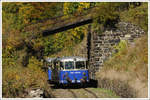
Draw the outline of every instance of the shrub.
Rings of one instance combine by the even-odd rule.
[[[136,8],[131,6],[129,9],[130,10],[125,11],[120,13],[120,19],[123,21],[130,22],[135,24],[139,26],[144,29],[145,32],[149,31],[148,30],[148,3],[144,2],[146,3],[142,3],[142,5],[138,7],[136,7]]]
[[[47,77],[46,73],[41,70],[42,64],[42,62],[39,62],[36,58],[32,57],[31,57],[29,61],[29,64],[27,68],[19,66],[17,67],[11,67],[3,68],[3,78],[2,82],[3,82],[2,86],[3,94],[2,92],[4,98],[5,97],[24,97],[26,96],[28,91],[33,88],[40,88],[44,90],[46,89],[48,85],[47,84]]]

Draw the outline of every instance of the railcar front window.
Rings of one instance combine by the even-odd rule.
[[[65,62],[65,69],[74,69],[74,62],[70,62],[72,61],[69,62]]]
[[[79,69],[85,69],[85,63],[83,61],[79,61],[77,62],[76,63],[76,68]]]

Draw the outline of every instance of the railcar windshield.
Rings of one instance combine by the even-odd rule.
[[[85,62],[83,61],[77,61],[76,64],[76,69],[85,69],[86,65],[85,67]]]
[[[74,69],[74,62],[72,61],[68,61],[70,62],[65,62],[65,69]]]

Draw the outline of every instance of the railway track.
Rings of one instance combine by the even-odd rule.
[[[54,97],[55,98],[114,98],[119,97],[112,91],[108,90],[99,88],[89,87],[83,87],[79,85],[80,86],[75,85],[67,86],[61,87],[63,86],[58,86],[58,87],[54,85],[51,85],[52,87],[51,86],[52,90],[52,94]]]
[[[74,98],[78,98],[77,94],[72,90],[70,89],[67,90],[71,93],[72,93],[72,95]]]
[[[99,98],[101,97],[97,96],[95,92],[87,88],[80,88],[78,89],[54,89],[53,94],[55,98]]]
[[[95,98],[100,98],[96,95],[97,94],[92,91],[87,89],[88,88],[84,88],[82,89],[89,93],[93,95]]]

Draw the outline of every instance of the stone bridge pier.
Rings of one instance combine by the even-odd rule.
[[[113,55],[111,54],[117,51],[115,50],[114,46],[116,45],[122,40],[127,40],[128,43],[132,43],[136,37],[137,38],[138,38],[142,36],[145,32],[139,27],[130,23],[123,22],[119,22],[117,25],[117,28],[113,29],[106,29],[104,32],[100,33],[99,34],[98,30],[91,29],[91,25],[89,25],[89,31],[87,39],[87,50],[89,65],[89,69],[90,77],[91,79],[95,79],[95,74],[98,70],[99,72],[101,67],[102,68],[103,65],[105,60],[106,60]]]

